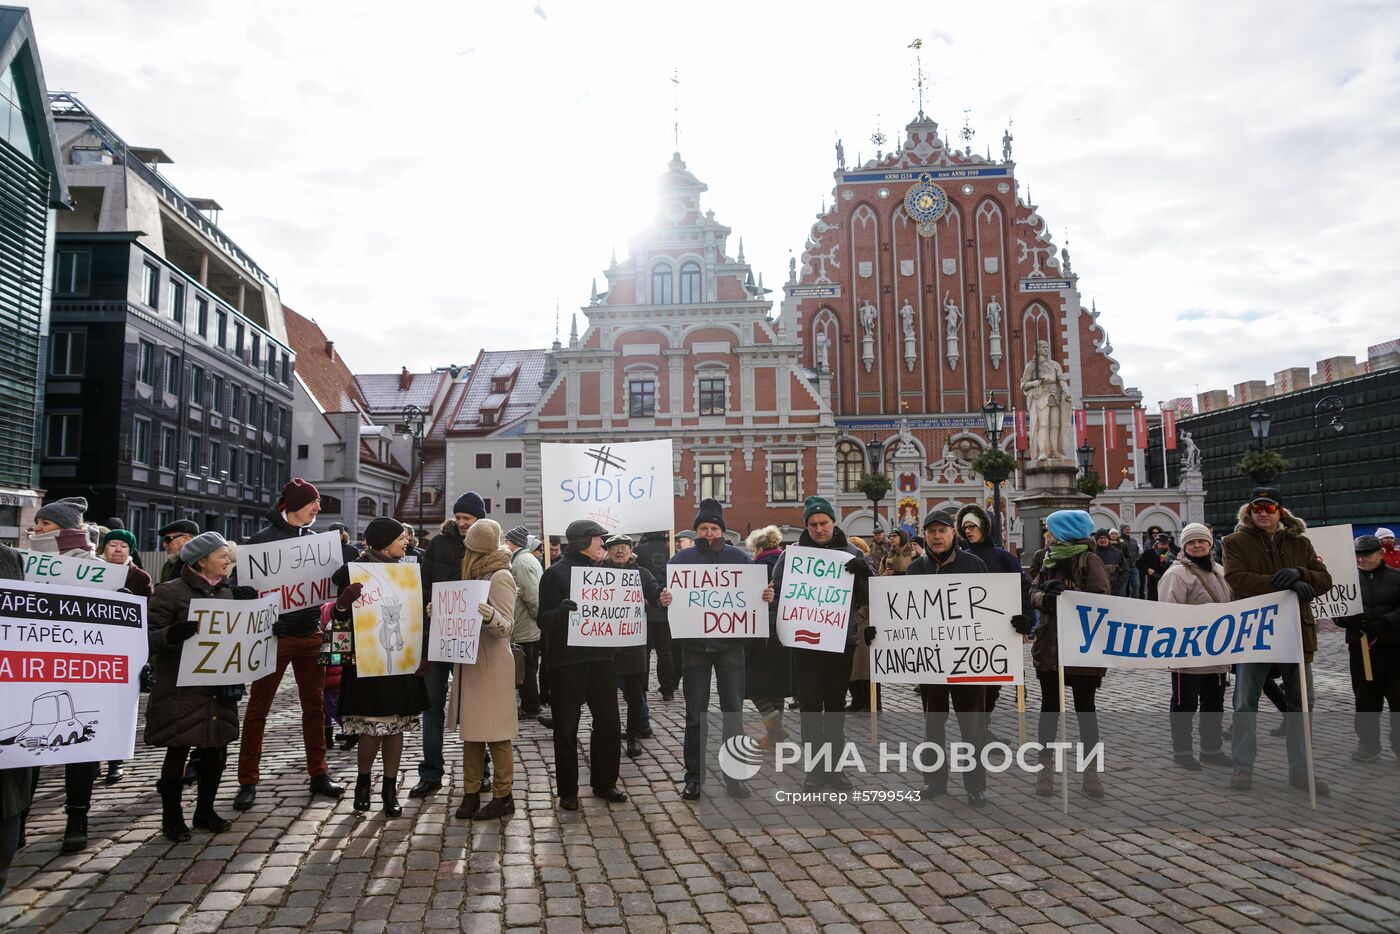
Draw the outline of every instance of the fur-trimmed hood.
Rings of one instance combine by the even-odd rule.
[[[1279,507],[1280,521],[1280,528],[1283,533],[1292,537],[1300,537],[1304,535],[1307,529],[1306,522],[1283,507]],[[1252,518],[1248,503],[1244,503],[1238,511],[1235,531],[1257,528]]]
[[[959,534],[968,514],[972,515],[980,526],[985,541],[991,537],[991,520],[985,509],[977,503],[962,506],[958,511],[956,517]]]

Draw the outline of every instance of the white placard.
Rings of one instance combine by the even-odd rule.
[[[1059,663],[1069,667],[1150,668],[1189,668],[1238,663],[1298,663],[1304,658],[1298,600],[1291,591],[1282,591],[1226,603],[1183,605],[1075,592],[1062,593],[1057,602]]]
[[[295,538],[257,544],[238,545],[239,573],[241,583],[257,588],[261,595],[277,594],[283,613],[319,605],[333,598],[336,591],[330,577],[345,563],[339,532],[324,532]]]
[[[256,600],[200,599],[190,600],[188,619],[198,623],[198,633],[183,644],[176,686],[223,685],[247,684],[276,670],[277,658],[277,638],[272,632],[281,608],[276,595],[267,595]]]
[[[432,610],[429,627],[429,643],[428,660],[433,661],[460,664],[472,664],[476,662],[481,634],[482,620],[478,606],[488,601],[491,583],[488,579],[471,581],[435,582],[432,586]]]
[[[671,439],[626,443],[540,444],[542,496],[546,534],[564,534],[571,521],[593,519],[610,532],[670,529],[674,528],[674,503],[672,443]]]
[[[24,580],[36,583],[99,589],[114,591],[125,587],[128,571],[126,564],[117,564],[98,559],[62,555],[22,549],[15,549],[22,559]]]
[[[761,598],[768,584],[768,568],[762,565],[671,564],[667,568],[667,586],[672,598],[667,614],[673,638],[767,638],[770,626],[769,607]]]
[[[131,594],[0,580],[0,769],[131,758],[134,750],[140,670],[147,660],[146,599]]]
[[[1336,619],[1361,614],[1363,610],[1359,589],[1359,575],[1354,548],[1353,530],[1352,525],[1309,527],[1306,535],[1331,576],[1334,585],[1327,593],[1318,595],[1310,604],[1315,619]]]
[[[353,605],[353,635],[356,676],[362,678],[415,674],[422,659],[423,628],[425,611],[420,567],[417,563],[360,561],[351,564],[349,570],[350,582],[362,584],[362,592]]]
[[[871,680],[882,683],[927,684],[1024,684],[1022,638],[1011,626],[1011,617],[1021,612],[1021,575],[1006,573],[981,573],[962,575],[926,575],[873,577],[870,582],[870,624],[878,630],[871,647]]]
[[[570,614],[567,645],[575,646],[622,647],[646,644],[646,608],[639,570],[633,569],[595,567],[591,568],[573,567],[571,571],[570,599],[578,605],[578,610]]]
[[[784,550],[781,592],[775,595],[778,600],[778,633],[781,644],[791,647],[831,652],[845,652],[855,577],[844,568],[853,556],[842,550],[792,546]]]

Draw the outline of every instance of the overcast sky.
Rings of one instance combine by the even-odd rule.
[[[588,301],[590,284],[653,214],[655,185],[673,150],[673,71],[679,70],[680,149],[718,218],[743,237],[747,258],[776,290],[833,187],[834,141],[842,137],[848,161],[872,158],[877,125],[896,143],[915,112],[913,38],[923,38],[927,113],[955,136],[968,115],[977,151],[999,154],[1002,131],[1011,119],[1018,180],[1072,259],[1085,303],[1096,301],[1125,378],[1150,404],[1346,354],[1364,359],[1367,345],[1400,336],[1393,289],[1400,253],[1400,4],[1383,2],[1105,2],[849,4],[492,2],[427,4],[45,0],[31,6],[49,87],[73,91],[132,145],[161,146],[175,161],[163,170],[189,196],[215,197],[225,208],[220,225],[279,281],[284,302],[320,322],[358,373],[470,363],[480,348],[544,347],[553,339],[556,301],[564,318]]]

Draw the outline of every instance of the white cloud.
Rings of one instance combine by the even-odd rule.
[[[1096,300],[1128,382],[1152,400],[1235,384],[1400,335],[1389,294],[1400,251],[1397,231],[1400,70],[1392,40],[1400,31],[1400,7],[1390,3],[1248,2],[984,4],[956,8],[899,2],[873,17],[845,4],[813,4],[794,14],[780,5],[720,2],[701,8],[637,2],[550,8],[523,4],[399,5],[281,3],[219,4],[45,0],[32,7],[50,87],[72,89],[133,144],[162,146],[177,161],[168,174],[189,194],[219,198],[226,230],[279,279],[286,302],[321,322],[358,370],[417,368],[471,360],[479,347],[544,346],[553,338],[555,300],[569,319],[609,260],[650,217],[654,185],[673,149],[673,70],[679,69],[680,148],[692,171],[709,184],[708,206],[745,241],[747,256],[775,287],[832,187],[833,143],[841,135],[848,159],[873,157],[876,121],[894,141],[916,109],[912,37],[924,38],[925,110],[955,135],[968,108],[978,150],[998,152],[1005,121],[1014,119],[1016,168],[1060,244],[1068,239],[1085,300]]]

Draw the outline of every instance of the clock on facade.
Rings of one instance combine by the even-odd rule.
[[[915,184],[909,188],[904,197],[905,208],[910,217],[916,221],[918,233],[924,237],[932,237],[936,229],[936,222],[947,212],[949,201],[946,192],[934,182],[931,173],[922,173]]]

